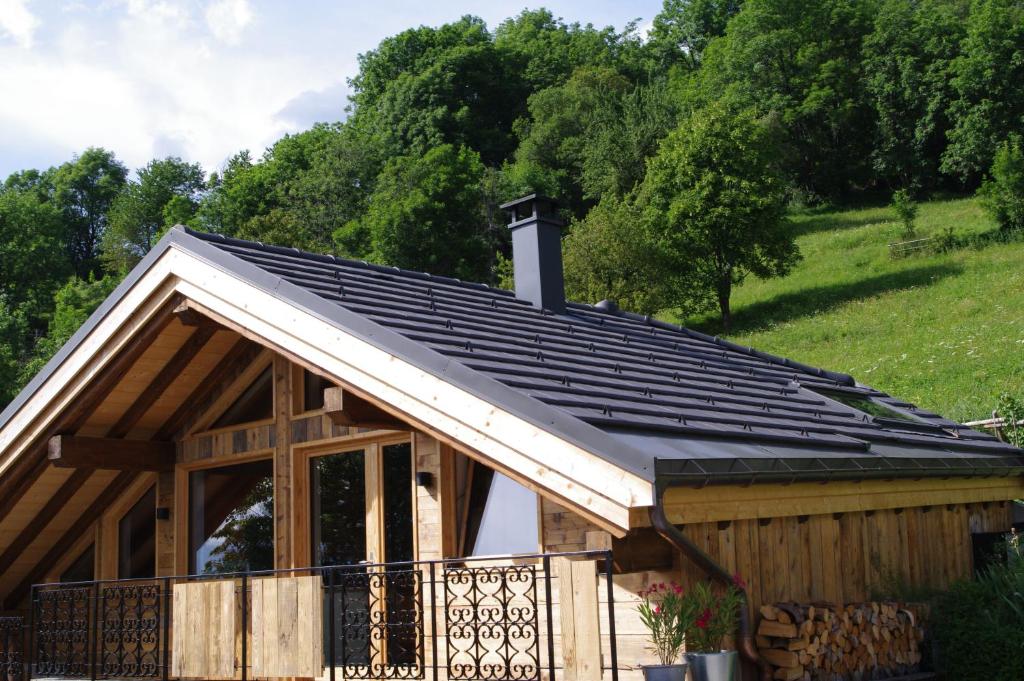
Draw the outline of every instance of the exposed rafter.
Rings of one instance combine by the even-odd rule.
[[[129,472],[121,472],[77,519],[35,566],[3,600],[3,607],[7,609],[16,607],[27,596],[31,586],[43,578],[47,572],[73,545],[132,482],[137,474]]]
[[[214,325],[198,327],[161,369],[149,384],[139,395],[131,406],[123,413],[121,417],[108,431],[108,437],[121,438],[128,434],[146,412],[178,377],[214,335],[218,327]]]
[[[21,531],[0,555],[0,574],[6,572],[22,553],[56,517],[58,517],[66,504],[79,490],[92,474],[92,470],[75,470],[55,493],[51,496],[43,507]]]

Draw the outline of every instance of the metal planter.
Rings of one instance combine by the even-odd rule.
[[[691,681],[739,681],[740,677],[738,667],[738,653],[734,651],[725,651],[717,653],[687,653],[685,656],[691,670]]]
[[[668,665],[643,665],[642,669],[645,681],[686,681],[686,675],[688,664],[683,663]]]

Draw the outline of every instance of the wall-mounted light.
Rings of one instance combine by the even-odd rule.
[[[433,479],[432,473],[428,471],[418,471],[415,475],[416,486],[428,488],[432,485]]]
[[[166,507],[156,507],[156,520],[170,520],[170,508]]]

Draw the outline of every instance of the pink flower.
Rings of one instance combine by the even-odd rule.
[[[702,629],[706,628],[711,618],[713,613],[710,609],[705,609],[704,611],[695,623],[698,628]]]
[[[680,585],[673,583],[673,588],[675,593],[680,595],[683,591],[682,587]]]
[[[744,591],[748,586],[739,573],[733,574],[733,582],[736,587]]]
[[[655,614],[659,614],[661,613],[661,609],[660,605],[656,605],[654,608],[654,612]]]

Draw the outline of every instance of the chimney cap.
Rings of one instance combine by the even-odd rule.
[[[514,228],[530,220],[542,219],[561,226],[562,222],[557,213],[558,204],[557,200],[539,193],[533,193],[500,205],[498,209],[510,211],[512,220],[508,227]]]
[[[512,200],[500,205],[499,208],[503,210],[512,208],[528,202],[548,203],[554,206],[558,204],[557,200],[539,193],[532,193],[513,200]]]

